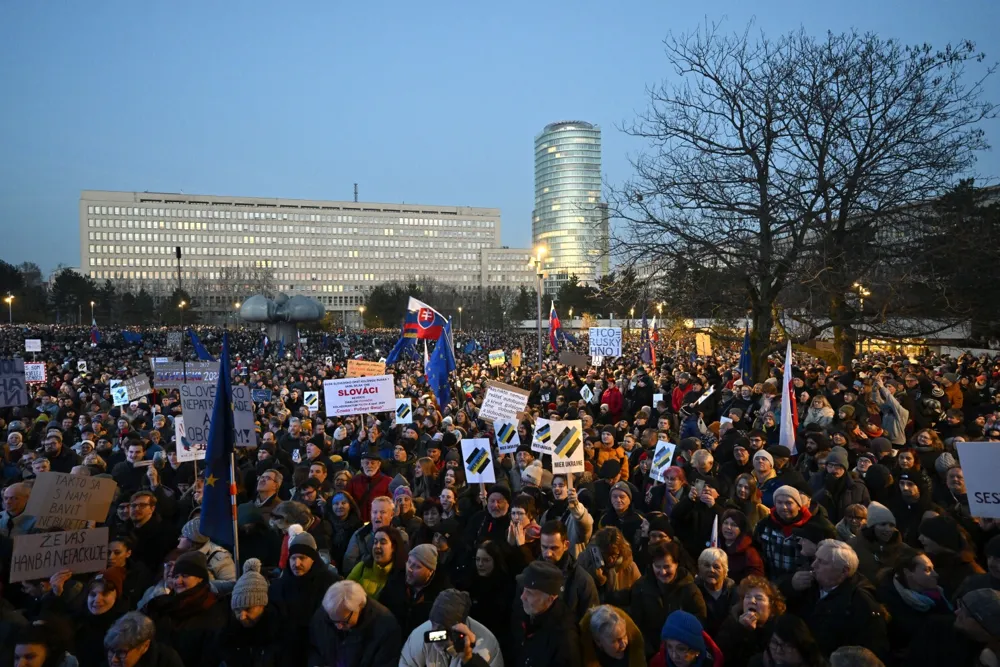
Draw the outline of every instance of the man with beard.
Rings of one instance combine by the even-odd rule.
[[[52,471],[68,474],[72,471],[72,468],[80,464],[80,460],[77,454],[69,448],[64,446],[62,433],[57,430],[50,430],[46,433],[44,444],[45,456],[49,461]]]
[[[469,521],[466,531],[466,544],[480,544],[483,540],[492,539],[505,544],[510,523],[509,511],[510,507],[511,493],[506,486],[496,484],[489,487],[486,493],[480,495],[482,503],[486,508],[473,515]]]
[[[836,524],[842,519],[849,505],[858,504],[866,506],[871,502],[869,491],[864,483],[853,478],[848,472],[848,456],[846,450],[836,446],[827,457],[824,472],[819,476],[818,483],[813,486],[816,491],[813,500],[825,508],[832,523]]]
[[[427,621],[434,601],[441,592],[452,587],[447,572],[439,568],[439,552],[432,544],[423,544],[412,548],[408,555],[406,565],[402,572],[395,572],[390,576],[390,580],[378,600],[390,610],[399,622],[404,635],[408,635],[413,629]]]
[[[591,608],[599,604],[598,593],[592,577],[583,567],[579,566],[571,550],[572,544],[568,536],[567,527],[557,519],[545,522],[541,527],[540,550],[542,559],[558,567],[565,577],[560,597],[578,622],[582,619]],[[522,578],[519,576],[517,593],[520,598]]]
[[[261,565],[259,559],[251,558],[244,564],[243,574],[237,581],[232,591],[230,603],[232,612],[225,627],[220,632],[215,646],[220,663],[233,666],[246,665],[277,664],[281,649],[284,621],[277,607],[269,603],[267,579],[260,573]]]

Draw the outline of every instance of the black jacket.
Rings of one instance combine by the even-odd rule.
[[[269,604],[255,626],[248,628],[244,627],[233,614],[229,614],[227,624],[219,633],[215,649],[218,659],[228,667],[292,667],[292,663],[285,659],[288,654],[281,651],[281,637],[283,629],[283,620],[277,607]]]
[[[323,608],[318,609],[312,617],[309,630],[309,652],[308,665],[335,665],[339,667],[397,667],[402,650],[403,639],[399,624],[388,609],[375,600],[369,598],[361,612],[355,627],[347,632],[339,632]]]
[[[208,582],[204,582],[194,588],[181,593],[158,596],[148,602],[144,612],[155,622],[157,639],[174,648],[180,656],[186,667],[217,667],[218,662],[210,649],[213,645],[216,634],[226,625],[228,617],[231,613],[225,600],[217,598],[210,590]]]
[[[185,667],[184,663],[181,659],[177,651],[166,644],[159,641],[152,641],[146,653],[142,655],[136,665],[136,667]],[[106,662],[99,664],[106,665]]]
[[[271,582],[269,588],[269,602],[277,607],[284,621],[284,630],[282,638],[283,653],[288,656],[289,664],[303,664],[308,652],[309,629],[317,609],[321,609],[322,599],[329,587],[336,581],[336,577],[321,561],[317,561],[305,575],[296,578],[287,566],[279,578]]]
[[[692,576],[685,570],[679,567],[673,582],[667,585],[661,584],[651,572],[643,575],[631,589],[628,613],[643,634],[648,659],[657,652],[661,642],[660,635],[664,623],[669,614],[678,610],[683,610],[693,614],[704,624],[707,616],[706,604]]]
[[[512,644],[509,650],[502,650],[505,657],[505,664],[511,667],[577,667],[581,665],[578,627],[562,600],[557,599],[547,611],[533,618],[526,614],[520,601],[514,601],[514,611],[511,630],[512,634]]]
[[[452,587],[448,574],[440,569],[436,571],[427,585],[421,591],[414,591],[405,581],[405,568],[394,571],[390,576],[378,599],[395,617],[399,623],[404,637],[408,637],[412,630],[428,620],[431,607],[440,592]]]

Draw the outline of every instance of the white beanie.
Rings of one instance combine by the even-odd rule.
[[[869,525],[873,526],[882,523],[887,523],[896,526],[896,520],[891,511],[885,506],[873,500],[868,506],[868,515],[867,520]]]
[[[771,464],[773,468],[774,465],[774,461],[773,457],[770,453],[763,449],[761,449],[754,454],[754,460],[761,458],[766,458]]]
[[[541,486],[541,483],[543,475],[543,467],[539,461],[534,461],[522,471],[521,476],[522,482],[529,483],[534,486]]]

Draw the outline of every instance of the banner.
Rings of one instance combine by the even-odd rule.
[[[463,461],[467,482],[471,484],[476,483],[485,483],[490,484],[495,483],[495,474],[491,457],[489,440],[481,438],[463,439],[461,443]]]
[[[570,420],[561,422],[550,422],[550,429],[552,424],[559,424],[568,425],[553,439],[552,466],[552,474],[584,472],[585,468],[582,420]]]
[[[497,350],[491,351],[488,354],[489,363],[490,367],[498,367],[504,365],[506,362],[505,354],[504,350]]]
[[[529,391],[496,381],[488,381],[486,393],[479,411],[479,417],[485,420],[496,420],[500,419],[517,420],[517,415],[525,410],[529,396]]]
[[[594,357],[618,357],[622,356],[622,329],[619,327],[590,327],[589,334],[590,355]]]
[[[651,477],[661,482],[665,482],[665,472],[670,466],[673,459],[676,446],[675,444],[660,440],[655,448],[652,462],[650,472]]]
[[[522,353],[521,349],[517,348],[512,351],[511,360],[511,364],[513,368],[520,368],[522,360]]]
[[[38,473],[33,484],[25,511],[26,515],[40,517],[52,517],[73,521],[88,521],[103,522],[107,520],[108,512],[118,485],[112,478],[87,477],[50,471]],[[57,526],[59,522],[50,522]]]
[[[589,386],[585,384],[580,389],[581,398],[588,404],[592,401],[594,394],[593,390]]]
[[[304,397],[304,404],[310,413],[318,412],[319,408],[319,391],[305,391],[303,395]]]
[[[254,403],[259,403],[270,402],[272,399],[272,389],[251,389],[251,397]]]
[[[41,339],[25,339],[25,351],[32,352],[41,352]]]
[[[395,411],[395,402],[394,379],[392,375],[381,375],[379,376],[324,380],[324,397],[327,417],[342,416]]]
[[[514,453],[520,445],[520,439],[517,432],[518,422],[506,420],[494,420],[493,424],[498,449],[501,454],[507,454]]]
[[[172,362],[161,364],[157,364],[153,371],[153,384],[159,389],[176,389],[186,382],[188,384],[209,383],[213,385],[218,382],[219,362],[200,362]]]
[[[10,568],[10,583],[41,579],[46,579],[63,570],[69,570],[77,574],[102,571],[107,568],[108,527],[14,536],[13,555]]]
[[[174,418],[176,450],[178,461],[185,462],[203,460],[206,458],[206,444],[195,445],[188,440],[186,436],[186,431],[183,416],[177,416]]]
[[[156,365],[170,362],[170,357],[151,357],[150,360],[151,367],[155,367]]]
[[[46,364],[41,362],[24,362],[25,380],[28,383],[44,383],[47,378]]]
[[[575,454],[575,448],[582,448],[582,441],[583,437],[582,424],[580,420],[572,420],[560,421],[544,419],[538,419],[531,446],[532,450],[540,453],[554,455],[558,452],[560,457],[567,458]]]
[[[398,398],[394,401],[396,402],[395,417],[396,424],[402,424],[404,425],[413,423],[412,404],[410,398]]]
[[[956,445],[963,474],[964,474],[971,517],[1000,519],[1000,475],[996,474],[1000,466],[1000,443],[992,442],[960,442]]]
[[[29,401],[25,377],[24,362],[22,358],[0,359],[0,407],[17,407],[27,405]]]
[[[236,438],[234,447],[257,447],[257,438],[254,411],[250,388],[245,385],[232,385],[232,406],[234,418],[234,427]]]
[[[381,376],[385,375],[385,362],[368,361],[353,359],[349,359],[347,363],[347,368],[346,377],[351,378],[373,376]]]
[[[194,447],[206,448],[212,412],[214,406],[216,391],[216,384],[200,383],[180,385],[180,397],[184,422],[185,436],[188,442]]]

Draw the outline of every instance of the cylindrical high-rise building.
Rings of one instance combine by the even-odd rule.
[[[582,283],[592,283],[608,271],[608,223],[607,206],[601,202],[601,132],[598,126],[582,121],[562,121],[547,125],[535,139],[535,203],[533,217],[533,244],[546,246],[547,258],[544,264],[546,276],[544,292],[553,296],[562,284],[574,273]]]

